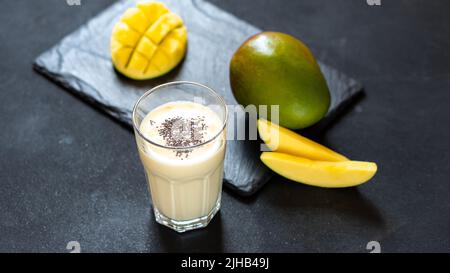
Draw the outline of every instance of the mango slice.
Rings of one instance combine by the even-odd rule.
[[[149,1],[142,1],[137,3],[136,7],[129,8],[121,17],[114,27],[111,38],[110,46],[112,61],[116,69],[121,73],[130,78],[138,80],[144,80],[154,78],[167,73],[179,64],[185,55],[187,46],[187,30],[181,18],[176,14],[172,12],[161,2]]]
[[[328,161],[347,161],[348,159],[344,156],[329,149],[328,148],[289,130],[263,119],[258,119],[258,131],[261,138],[264,141],[271,151],[290,154],[315,160]]]
[[[315,161],[304,158],[277,152],[263,152],[261,156],[262,162],[275,172],[291,180],[313,186],[328,188],[339,188],[356,186],[366,182],[374,176],[377,170],[377,165],[371,162],[351,161],[330,162],[324,161]]]

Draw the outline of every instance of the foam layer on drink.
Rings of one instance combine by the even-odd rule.
[[[140,128],[141,133],[149,140],[164,147],[160,147],[157,145],[147,144],[145,148],[147,152],[152,154],[152,156],[159,157],[159,160],[170,161],[173,163],[187,164],[204,159],[213,155],[220,145],[220,142],[215,141],[202,145],[201,144],[214,138],[221,130],[223,124],[217,114],[207,107],[197,103],[185,101],[169,102],[156,108],[147,115],[142,122]],[[185,149],[193,146],[199,146],[194,149]]]

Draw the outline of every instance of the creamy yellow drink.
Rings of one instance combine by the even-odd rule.
[[[207,106],[193,102],[185,101],[174,101],[158,106],[147,114],[140,124],[139,131],[148,141],[138,141],[138,147],[141,160],[145,169],[155,212],[164,218],[168,218],[174,221],[185,221],[194,220],[203,217],[211,217],[219,209],[223,175],[223,163],[225,151],[225,133],[223,129],[223,122],[216,113]]]

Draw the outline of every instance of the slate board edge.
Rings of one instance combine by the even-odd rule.
[[[52,72],[45,67],[40,61],[40,57],[33,63],[34,70],[43,75],[47,79],[52,82],[55,83],[90,105],[92,105],[96,110],[100,111],[105,114],[109,117],[113,117],[113,120],[123,125],[132,131],[132,126],[126,117],[128,116],[120,109],[99,101],[93,99],[73,87],[70,83],[76,82],[81,83],[85,86],[90,86],[86,84],[80,79],[73,76],[66,76],[62,77]],[[67,80],[68,78],[72,79],[71,81]]]

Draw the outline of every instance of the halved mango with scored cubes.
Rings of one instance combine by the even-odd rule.
[[[115,25],[112,34],[110,43],[111,55],[114,66],[121,73],[130,78],[138,80],[142,80],[154,78],[167,73],[179,64],[185,55],[187,46],[187,29],[184,25],[183,20],[176,13],[172,12],[161,2],[149,1],[143,1],[137,3],[136,7],[129,8]]]
[[[258,131],[261,138],[266,144],[272,152],[263,152],[260,158],[265,165],[280,175],[294,181],[314,186],[329,188],[337,188],[357,186],[370,180],[377,173],[377,166],[374,162],[351,161],[344,156],[331,150],[328,148],[287,129],[263,119],[258,119]]]

